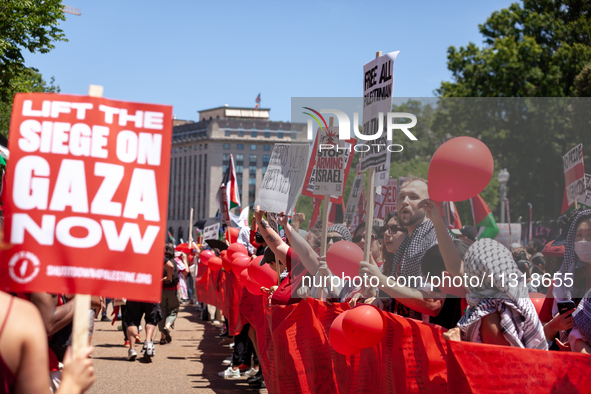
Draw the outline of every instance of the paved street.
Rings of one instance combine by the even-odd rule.
[[[166,345],[156,345],[156,355],[150,364],[139,358],[133,363],[126,361],[127,349],[123,345],[123,333],[117,330],[119,320],[113,326],[108,322],[95,321],[95,331],[92,343],[95,348],[93,355],[97,378],[96,384],[88,391],[93,394],[104,393],[216,393],[256,392],[266,393],[266,390],[251,390],[244,377],[238,380],[225,380],[216,375],[226,368],[220,363],[232,352],[227,345],[220,345],[219,328],[208,322],[202,322],[194,306],[181,307],[172,335],[173,341]],[[159,341],[160,335],[157,328],[153,342]],[[142,345],[138,344],[136,349],[140,358]],[[143,340],[145,331],[140,334]]]

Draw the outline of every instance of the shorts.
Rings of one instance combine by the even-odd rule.
[[[146,324],[155,325],[162,319],[161,309],[159,303],[147,303],[131,301],[127,301],[126,307],[127,311],[127,322],[128,326],[140,326],[142,318],[145,314],[145,320]]]

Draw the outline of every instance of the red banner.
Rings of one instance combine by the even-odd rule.
[[[13,245],[0,256],[0,288],[5,291],[89,294],[151,302],[160,302],[164,244],[167,206],[172,125],[172,106],[133,103],[92,97],[41,93],[15,95],[9,137],[11,158],[8,162],[5,209],[5,240]]]

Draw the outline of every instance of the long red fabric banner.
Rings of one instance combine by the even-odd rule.
[[[403,393],[483,393],[530,392],[543,393],[566,392],[587,392],[591,386],[591,357],[579,354],[522,349],[444,340],[442,335],[445,329],[438,326],[386,313],[387,329],[385,337],[378,345],[351,356],[344,356],[334,351],[329,342],[329,329],[336,316],[350,308],[347,304],[329,304],[312,299],[303,300],[297,304],[286,306],[271,305],[267,296],[253,296],[247,289],[233,284],[237,277],[220,272],[205,273],[196,285],[199,301],[214,305],[222,299],[226,302],[227,317],[237,333],[245,323],[250,323],[256,332],[259,357],[268,391],[272,393],[373,393],[380,392]],[[216,294],[223,284],[223,295]]]

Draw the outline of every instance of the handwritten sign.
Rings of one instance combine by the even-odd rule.
[[[365,174],[361,173],[354,178],[350,192],[345,211],[345,225],[349,226],[353,223],[355,215],[358,211],[358,205],[364,185],[365,179]]]
[[[309,150],[309,145],[304,143],[292,143],[290,144],[275,144],[269,163],[255,202],[255,206],[259,205],[262,211],[278,213],[283,211],[288,215],[292,213],[303,186],[306,173],[306,168]]]
[[[511,243],[517,242],[521,242],[522,227],[521,223],[511,223],[511,228],[509,229],[509,223],[497,223],[498,228],[499,232],[495,238],[495,240],[502,244],[510,249]]]
[[[398,53],[398,50],[379,57],[364,65],[364,87],[363,92],[364,96],[363,119],[362,134],[366,136],[379,136],[367,142],[368,150],[361,152],[360,163],[360,170],[363,172],[370,168],[388,164],[388,159],[390,152],[385,148],[389,144],[385,130],[386,120],[384,119],[387,113],[391,111],[391,101],[394,84],[394,78],[393,73],[394,63]],[[376,186],[381,186],[381,183],[376,183]],[[380,130],[380,123],[382,127]]]
[[[163,237],[165,233],[172,124],[172,106],[133,103],[83,96],[35,93],[15,95],[10,132],[11,159],[8,163],[5,214],[5,239],[14,246],[0,255],[0,289],[10,291],[91,294],[118,298],[125,297],[141,301],[160,302],[162,263],[164,249]]]
[[[216,241],[219,237],[219,230],[220,226],[219,222],[211,225],[204,228],[203,236],[203,240],[210,240],[215,239]]]
[[[583,157],[583,148],[582,144],[579,144],[563,156],[563,165],[565,176],[565,183],[567,199],[569,205],[586,195],[585,175]]]
[[[397,179],[390,179],[386,186],[382,186],[381,194],[376,195],[374,213],[374,218],[379,218],[383,219],[389,213],[397,210],[397,198],[398,194],[397,189]]]
[[[319,142],[317,146],[314,174],[314,194],[319,195],[331,195],[342,196],[345,181],[345,170],[349,153],[345,151],[344,147],[345,141],[338,139],[338,127],[333,127],[318,129],[317,138]]]

